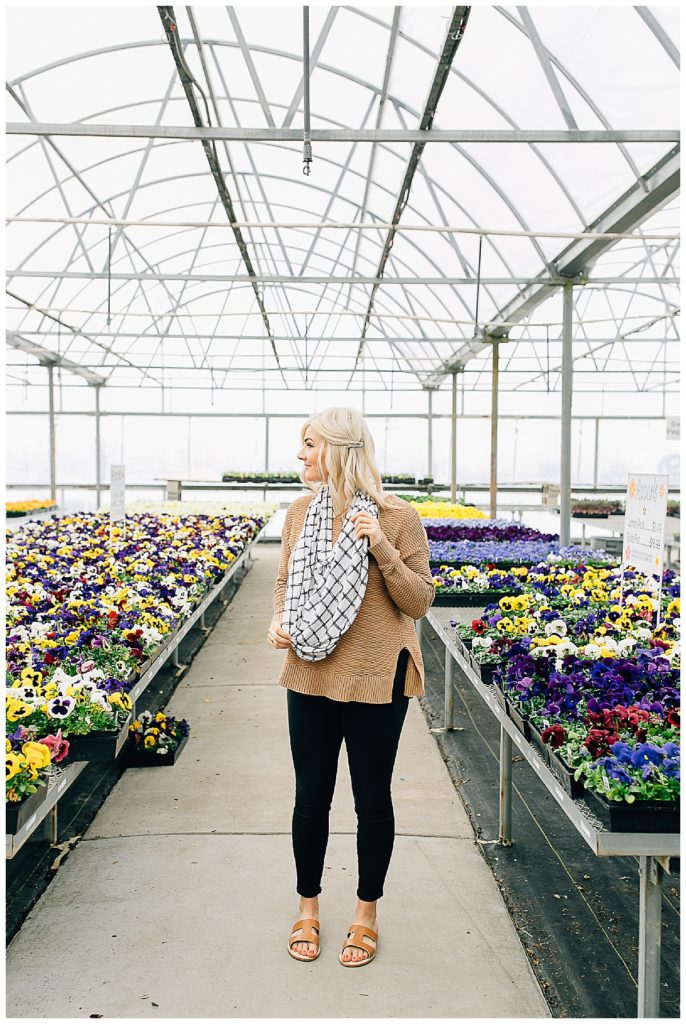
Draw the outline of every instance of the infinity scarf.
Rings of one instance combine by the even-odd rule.
[[[292,637],[292,650],[302,660],[315,662],[327,657],[352,624],[359,610],[368,583],[368,537],[354,539],[355,524],[349,520],[356,511],[364,511],[378,517],[378,506],[365,491],[356,491],[350,508],[346,511],[336,544],[332,546],[333,508],[329,488],[324,484],[308,505],[303,528],[291,556],[282,624],[282,628]]]

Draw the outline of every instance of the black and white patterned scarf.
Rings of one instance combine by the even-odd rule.
[[[282,626],[292,639],[292,650],[301,659],[314,662],[325,659],[352,624],[359,610],[368,583],[368,537],[354,538],[355,524],[349,520],[356,511],[364,511],[378,517],[378,508],[375,501],[364,491],[356,490],[351,506],[345,513],[337,542],[332,547],[333,509],[329,488],[324,484],[308,505],[303,529],[291,554]]]

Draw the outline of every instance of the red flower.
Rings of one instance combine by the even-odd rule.
[[[560,724],[555,724],[544,729],[541,734],[543,742],[548,744],[555,749],[559,748],[563,744],[567,737],[565,729]]]
[[[474,632],[478,635],[482,634],[486,628],[486,623],[481,619],[472,620],[471,625]]]
[[[66,757],[69,751],[69,741],[63,738],[61,729],[54,735],[49,735],[42,738],[37,742],[43,743],[49,748],[51,756],[52,763],[58,763]]]
[[[680,728],[680,709],[671,709],[668,713],[666,717],[667,722],[671,725],[677,727],[675,728]]]
[[[616,733],[606,728],[592,728],[584,741],[584,744],[595,759],[608,754],[612,743],[617,742],[619,738]]]

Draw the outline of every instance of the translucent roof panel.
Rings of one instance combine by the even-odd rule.
[[[677,7],[471,7],[459,46],[449,47],[456,7],[310,7],[310,96],[313,160],[308,176],[303,173],[304,84],[302,7],[206,7],[40,8],[41,33],[34,33],[36,7],[7,7],[8,370],[11,378],[33,380],[41,362],[58,362],[73,386],[143,387],[278,388],[387,390],[389,372],[399,390],[439,384],[452,366],[464,367],[467,389],[488,390],[489,335],[509,335],[504,388],[556,389],[561,331],[561,281],[568,273],[576,281],[573,328],[578,391],[597,389],[599,372],[607,391],[669,389],[678,382],[678,241],[679,13]],[[230,138],[215,141],[210,156],[199,138],[187,137],[199,117],[203,126],[224,127]],[[469,138],[410,140],[431,111],[435,132],[472,132]],[[176,55],[164,31],[161,10],[174,11]],[[576,131],[597,133],[593,141],[568,141]],[[189,74],[189,100],[174,57]],[[316,137],[320,131],[345,133],[332,141]],[[575,237],[614,230],[623,237]],[[486,142],[477,132],[505,133]]]

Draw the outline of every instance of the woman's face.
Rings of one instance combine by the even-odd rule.
[[[328,478],[328,472],[326,466],[324,447],[322,439],[313,431],[308,427],[305,433],[303,446],[298,453],[297,458],[303,461],[305,479],[309,482],[316,482],[321,479],[318,464],[318,459],[321,452],[321,460],[323,471],[323,482]]]

